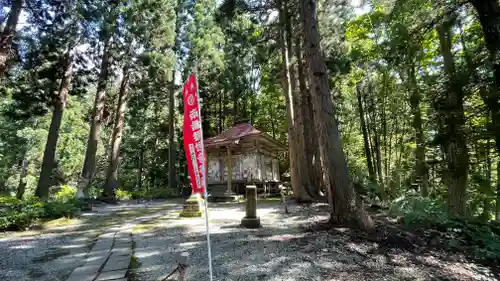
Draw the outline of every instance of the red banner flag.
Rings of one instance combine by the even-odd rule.
[[[198,87],[195,74],[193,72],[189,77],[183,89],[184,107],[184,119],[183,126],[184,146],[188,167],[188,172],[191,179],[193,193],[204,193],[206,160],[204,151],[203,136],[201,122],[200,107],[197,88]]]

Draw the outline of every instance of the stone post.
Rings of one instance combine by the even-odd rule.
[[[257,217],[257,187],[254,185],[248,185],[250,186],[246,186],[246,215],[241,221],[241,225],[246,228],[258,228],[261,226],[259,217]]]
[[[179,271],[179,281],[187,281],[186,276],[186,270],[189,264],[188,263],[189,253],[185,252],[181,252],[177,258],[178,265]]]

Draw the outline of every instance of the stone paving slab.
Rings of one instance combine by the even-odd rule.
[[[88,275],[80,274],[70,274],[70,276],[65,280],[68,281],[92,281],[96,277],[98,273],[97,272],[94,274],[86,274]]]
[[[110,260],[115,261],[128,261],[129,264],[131,260],[131,255],[125,255],[123,256],[117,256],[113,258],[110,258]]]
[[[108,244],[94,244],[91,249],[91,251],[100,251],[107,250],[113,246],[113,242],[112,242]]]
[[[105,272],[101,272],[99,276],[97,277],[96,281],[114,280],[115,279],[125,278],[125,277],[127,273],[128,269],[124,269],[124,270],[111,271]]]
[[[109,260],[106,264],[102,270],[103,272],[110,271],[119,270],[128,269],[130,262],[130,260]]]
[[[116,243],[115,241],[114,247],[131,247],[132,245],[132,241],[122,242],[124,241],[117,241]]]
[[[117,249],[112,249],[112,253],[116,253],[118,255],[125,255],[130,253],[131,252],[131,248],[115,248]]]
[[[65,281],[127,281],[126,277],[131,260],[133,240],[132,235],[132,229],[136,224],[146,220],[164,215],[164,210],[154,215],[135,219],[133,223],[129,223],[115,228],[108,229],[108,233],[102,234],[97,237],[91,250],[86,256],[84,265],[75,269]]]
[[[77,268],[74,270],[73,270],[72,274],[79,275],[89,275],[95,273],[96,276],[98,272],[102,265],[100,264],[88,264],[90,265],[85,265]]]
[[[103,255],[105,256],[100,256],[88,257],[86,258],[85,263],[86,265],[97,264],[101,265],[105,262],[108,257],[108,255]]]
[[[130,245],[118,245],[113,247],[112,252],[127,252],[131,249],[131,245],[133,244],[128,244]]]
[[[114,232],[107,232],[109,233],[102,234],[97,237],[101,238],[114,238],[115,234]]]

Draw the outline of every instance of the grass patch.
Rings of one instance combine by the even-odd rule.
[[[137,257],[135,256],[136,242],[132,242],[132,255],[129,267],[128,277],[128,281],[135,281],[139,280],[137,272],[137,270],[141,267],[142,263],[138,261]]]
[[[68,218],[64,217],[62,218],[56,219],[48,221],[42,224],[42,228],[62,227],[63,226],[70,226],[81,223],[82,221],[82,219],[78,218]]]
[[[156,223],[147,222],[149,223],[144,223],[138,224],[132,229],[132,233],[138,234],[139,233],[144,233],[151,232],[157,229]]]

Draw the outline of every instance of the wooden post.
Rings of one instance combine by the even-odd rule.
[[[227,146],[228,168],[227,189],[228,194],[231,194],[232,190],[232,160],[231,147],[229,146]]]
[[[223,175],[224,177],[223,172],[225,164],[224,162],[225,162],[223,157],[219,155],[219,184],[223,183],[224,180]]]

